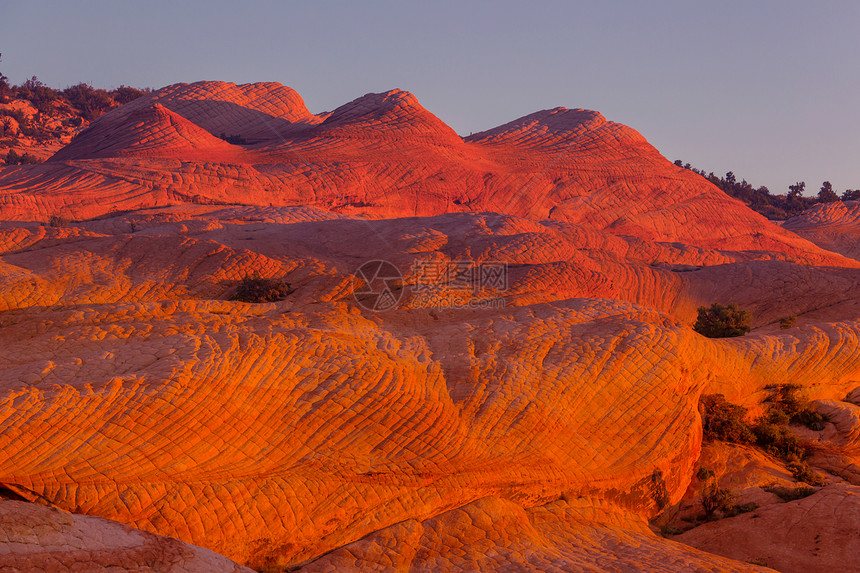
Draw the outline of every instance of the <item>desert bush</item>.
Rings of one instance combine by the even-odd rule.
[[[805,498],[815,493],[817,490],[812,487],[807,486],[793,487],[795,488],[772,485],[762,488],[768,492],[776,495],[786,502]]]
[[[803,425],[815,431],[823,430],[828,418],[811,407],[799,395],[803,387],[796,384],[789,383],[785,384],[772,385],[765,388],[771,392],[764,402],[769,406],[764,418],[767,423],[779,425],[794,424]]]
[[[806,462],[800,461],[791,461],[787,466],[789,470],[797,481],[803,482],[813,486],[823,486],[825,483],[824,478],[820,475],[812,470]]]
[[[753,428],[753,432],[755,436],[757,445],[767,452],[776,457],[786,460],[797,460],[803,458],[807,453],[796,436],[787,427],[765,422],[755,424]]]
[[[5,156],[4,163],[7,165],[24,165],[41,163],[42,161],[30,153],[26,153],[19,155],[14,149],[10,149]]]
[[[8,77],[1,73],[0,74],[0,101],[5,102],[8,98],[11,93],[11,85],[9,84]]]
[[[789,417],[793,416],[800,411],[803,403],[802,399],[798,395],[802,388],[800,385],[792,383],[785,383],[783,384],[775,384],[766,386],[765,389],[769,391],[769,395],[764,401],[772,409],[779,409],[784,411]]]
[[[69,103],[80,111],[82,117],[87,120],[92,120],[109,110],[112,105],[112,100],[109,94],[103,89],[97,89],[85,83],[80,83],[66,89],[62,92]]]
[[[727,516],[731,517],[756,510],[760,506],[755,502],[749,502],[744,504],[736,504],[733,506],[732,511]]]
[[[281,300],[291,293],[290,284],[282,280],[267,278],[261,278],[254,276],[246,276],[240,282],[235,293],[230,299],[243,302],[256,303],[275,302]]]
[[[110,97],[118,104],[122,105],[130,102],[151,92],[151,89],[139,89],[124,85],[120,85],[119,87],[114,89],[109,92]]]
[[[228,135],[223,132],[222,131],[218,137],[228,143],[235,145],[244,145],[248,143],[242,136],[238,135]]]
[[[712,395],[703,395],[700,399],[700,410],[703,422],[703,434],[705,439],[711,441],[716,440],[734,443],[745,444],[753,442],[755,438],[749,425],[745,420],[747,413],[746,408],[727,402],[723,394],[714,394]]]
[[[715,473],[714,471],[703,466],[700,466],[697,471],[696,475],[697,479],[703,482],[711,478],[715,477]]]
[[[720,338],[742,336],[750,331],[750,323],[752,318],[749,312],[741,309],[734,303],[724,306],[718,303],[714,303],[709,307],[699,307],[697,319],[693,327],[695,331],[709,338]]]
[[[57,100],[59,96],[59,92],[45,85],[34,76],[15,88],[17,97],[29,100],[40,114],[49,114],[53,106],[53,102]]]
[[[788,315],[790,316],[783,317],[779,319],[780,329],[789,329],[793,327],[797,320],[797,315]]]
[[[14,149],[10,149],[7,153],[4,159],[4,165],[16,165],[19,163],[20,157],[18,153]]]
[[[49,220],[48,225],[52,227],[58,228],[62,228],[68,226],[71,221],[67,218],[63,217],[59,215],[52,215]]]
[[[774,408],[766,411],[757,421],[758,424],[768,424],[778,426],[786,426],[791,422],[791,418],[783,409]]]
[[[26,114],[25,115],[23,111],[14,109],[8,109],[4,110],[0,110],[0,116],[13,118],[20,126],[27,122],[28,118]]]
[[[825,428],[825,424],[829,421],[828,417],[818,412],[809,406],[805,406],[802,410],[792,417],[791,422],[801,424],[812,430],[817,431],[823,430]]]
[[[789,194],[773,195],[766,186],[755,187],[744,179],[738,181],[733,172],[727,172],[724,177],[717,176],[712,172],[707,173],[677,159],[675,165],[690,170],[709,181],[731,196],[744,202],[752,209],[764,215],[770,219],[785,219],[789,216],[793,216],[812,206],[818,201],[818,197],[804,197],[805,182],[800,182],[788,186]]]
[[[752,424],[746,421],[747,409],[741,406],[729,403],[722,394],[704,395],[700,398],[700,411],[703,423],[703,438],[707,441],[720,441],[741,444],[754,444],[774,456],[789,461],[801,459],[807,454],[799,439],[788,429],[788,423],[803,424],[815,430],[823,429],[826,418],[804,403],[798,396],[799,386],[791,384],[770,386],[771,393],[764,401],[768,406],[767,411]]]
[[[659,469],[655,469],[651,477],[651,497],[661,511],[663,509],[670,503],[670,498],[665,483],[662,471]]]
[[[702,503],[706,519],[711,520],[715,518],[718,511],[725,515],[731,514],[735,511],[734,498],[734,494],[729,488],[720,488],[715,477],[712,476],[703,484],[701,493]]]

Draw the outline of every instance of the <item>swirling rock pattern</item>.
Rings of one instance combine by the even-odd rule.
[[[294,90],[277,84],[234,85],[217,82],[171,85],[102,116],[45,165],[3,170],[0,174],[0,219],[46,219],[55,213],[83,219],[118,210],[191,203],[240,203],[264,206],[309,205],[342,212],[376,216],[426,216],[461,211],[483,211],[582,224],[619,235],[721,250],[755,250],[806,256],[819,264],[856,266],[770,223],[695,174],[670,164],[634,129],[605,120],[598,112],[560,108],[539,112],[464,139],[419,104],[412,94],[398,90],[366,95],[326,114],[312,115]],[[233,145],[216,139],[222,134],[242,137],[245,143]]]
[[[687,494],[703,442],[698,396],[714,392],[757,409],[771,384],[795,381],[831,420],[815,463],[849,482],[856,478],[857,406],[837,401],[854,393],[860,379],[860,264],[850,251],[832,252],[756,215],[700,178],[667,162],[640,134],[590,111],[554,108],[463,139],[400,89],[364,96],[329,113],[312,115],[295,92],[278,84],[201,83],[172,85],[104,115],[46,164],[0,171],[0,492],[75,515],[2,501],[31,522],[53,522],[69,563],[94,563],[170,546],[161,570],[192,570],[205,555],[181,542],[198,545],[260,570],[566,570],[743,571],[757,567],[692,549],[654,534],[646,521]],[[754,313],[753,334],[735,340],[707,340],[689,329],[698,305],[736,301]],[[399,308],[374,313],[353,292],[356,268],[368,260],[387,260],[401,271]],[[464,288],[450,277],[426,286],[422,268],[460,263],[504,265],[504,286]],[[241,280],[254,276],[289,282],[286,299],[261,305],[227,300]],[[71,540],[103,536],[108,527],[139,545],[91,545],[99,555],[81,553]],[[834,482],[814,497],[851,505],[853,490]],[[826,229],[835,214],[807,215],[806,230]],[[36,537],[32,559],[49,559],[48,538]],[[807,571],[826,570],[833,561],[806,556]],[[54,213],[87,220],[38,224]],[[781,331],[776,321],[799,314],[796,327]],[[0,556],[17,552],[16,538],[6,537]],[[703,528],[701,547],[719,551]],[[236,568],[225,559],[210,570]]]
[[[784,227],[811,241],[827,249],[855,259],[860,258],[860,201],[836,201],[836,202],[820,204],[786,221]]]
[[[485,498],[424,521],[406,521],[371,535],[335,551],[302,568],[302,572],[459,570],[560,572],[573,570],[593,573],[635,571],[762,571],[766,569],[689,550],[683,546],[654,536],[643,520],[625,514],[606,504],[583,498],[553,502],[543,506],[525,509],[514,503],[493,498]],[[607,546],[613,546],[612,552],[605,551]]]

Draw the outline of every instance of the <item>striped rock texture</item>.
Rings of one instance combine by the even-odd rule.
[[[422,522],[410,520],[382,530],[333,552],[300,569],[301,572],[461,570],[468,571],[503,571],[520,570],[550,572],[579,571],[595,573],[633,571],[762,571],[768,570],[748,564],[694,551],[654,536],[644,521],[624,514],[611,506],[585,498],[555,501],[543,506],[524,509],[513,502],[492,498],[485,498]]]
[[[341,304],[317,304],[300,311],[283,303],[268,305],[199,301],[108,304],[10,315],[1,330],[6,399],[0,408],[4,440],[0,482],[25,499],[44,500],[69,511],[98,515],[207,547],[243,563],[267,557],[292,565],[407,519],[424,519],[487,496],[504,497],[528,506],[544,504],[567,492],[606,499],[643,516],[653,516],[663,494],[676,501],[687,486],[700,447],[697,394],[742,379],[747,396],[773,381],[790,356],[793,376],[825,395],[844,394],[857,377],[859,324],[803,329],[790,336],[762,335],[729,342],[705,340],[659,313],[616,301],[584,300],[522,307],[503,312],[440,313],[435,321],[423,311],[396,311],[391,317],[363,316]]]
[[[746,557],[713,547],[720,534],[683,544],[658,536],[647,521],[687,498],[703,450],[699,395],[717,392],[756,411],[773,383],[796,382],[830,420],[812,459],[832,483],[808,499],[838,495],[849,507],[858,478],[856,399],[860,378],[860,260],[808,233],[806,239],[757,215],[694,174],[671,165],[635,131],[587,110],[544,110],[464,140],[402,90],[364,96],[327,114],[311,114],[295,91],[276,84],[203,83],[172,85],[104,115],[46,164],[0,170],[0,492],[33,503],[0,502],[38,531],[27,550],[33,559],[69,559],[83,567],[118,558],[117,570],[191,570],[213,555],[181,543],[194,544],[261,571],[434,570],[753,571]],[[698,305],[736,301],[754,313],[754,333],[737,339],[708,340],[690,329]],[[391,286],[400,299],[396,309],[374,312],[355,269],[371,260],[387,260],[401,272]],[[460,262],[504,268],[505,284],[463,286],[451,277],[426,284],[426,270]],[[750,452],[714,457],[755,487],[785,469]],[[257,304],[227,300],[248,276],[289,282],[285,300]],[[157,545],[178,558],[135,569],[130,557]],[[20,559],[17,537],[0,542],[0,559]],[[809,215],[806,229],[828,228],[835,216]],[[803,560],[808,571],[831,570],[831,559]],[[800,316],[794,329],[781,330],[776,321],[792,313]],[[789,518],[767,522],[788,540]],[[53,214],[80,220],[39,224]],[[224,559],[212,571],[238,567]]]
[[[171,85],[102,116],[45,165],[4,170],[0,176],[0,219],[46,219],[54,214],[84,219],[119,210],[192,203],[239,203],[266,206],[304,205],[377,217],[435,215],[452,212],[487,211],[536,219],[583,224],[619,235],[721,250],[753,250],[803,254],[820,264],[833,264],[838,259],[759,216],[697,175],[672,165],[634,129],[608,121],[597,112],[559,108],[539,112],[464,139],[419,104],[414,95],[398,90],[363,96],[329,113],[312,115],[294,90],[275,84],[232,85],[219,82]],[[241,137],[245,144],[233,145],[217,140],[221,134]]]
[[[838,201],[831,203],[820,204],[785,222],[784,227],[813,242],[827,249],[855,259],[860,259],[860,201]]]

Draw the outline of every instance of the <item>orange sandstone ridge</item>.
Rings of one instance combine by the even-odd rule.
[[[0,170],[0,498],[0,547],[0,569],[54,559],[75,570],[230,571],[468,570],[705,571],[826,571],[849,562],[860,523],[856,491],[860,484],[860,262],[849,241],[855,221],[852,203],[817,208],[780,228],[693,174],[669,163],[638,133],[587,110],[545,110],[463,139],[402,90],[364,96],[329,113],[312,115],[296,92],[278,84],[201,83],[171,85],[102,116],[46,164]],[[784,504],[763,489],[772,481],[794,483],[784,464],[759,451],[703,441],[699,396],[721,392],[730,401],[759,411],[769,385],[797,382],[828,421],[823,431],[792,430],[817,447],[809,461],[828,483],[808,498]],[[742,514],[664,538],[657,530],[696,509],[701,465],[718,469],[720,483],[761,504],[761,515]],[[490,294],[445,282],[428,297],[421,289],[421,265],[458,263],[505,265],[505,286]],[[374,312],[353,291],[356,269],[368,260],[387,260],[402,272],[397,309]],[[690,329],[698,305],[737,301],[754,315],[752,334],[734,339],[706,339]],[[288,281],[290,293],[279,302],[253,304],[227,300],[245,276]],[[782,331],[778,319],[798,314],[797,326]],[[168,556],[144,569],[134,568],[157,552]],[[79,220],[40,225],[52,214]]]
[[[0,218],[23,220],[44,219],[57,214],[73,218],[89,218],[120,210],[191,203],[242,204],[265,206],[309,205],[332,211],[374,217],[429,216],[452,212],[487,211],[537,219],[583,224],[615,234],[724,250],[759,250],[783,253],[810,252],[824,264],[844,264],[764,219],[695,174],[672,165],[635,130],[606,120],[596,112],[560,108],[539,112],[464,139],[421,106],[413,95],[399,90],[363,96],[327,114],[312,115],[294,90],[275,84],[234,85],[217,82],[171,85],[103,115],[44,165],[4,170],[0,176]],[[244,144],[236,146],[217,139],[222,134],[241,138]]]

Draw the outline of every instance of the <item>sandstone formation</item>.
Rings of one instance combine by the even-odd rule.
[[[169,86],[101,116],[47,164],[0,170],[0,488],[22,501],[0,503],[46,529],[74,562],[120,559],[154,545],[180,556],[157,567],[191,570],[212,555],[154,534],[201,546],[261,571],[424,570],[753,571],[756,558],[785,571],[787,529],[821,499],[810,534],[841,505],[852,507],[858,476],[857,390],[860,384],[860,260],[820,238],[848,234],[851,216],[812,212],[782,228],[762,218],[691,172],[672,166],[636,131],[587,110],[549,109],[463,139],[404,91],[368,94],[329,113],[311,114],[295,91],[276,84],[197,83]],[[830,422],[818,433],[792,430],[816,447],[810,462],[831,483],[807,499],[784,504],[762,489],[768,482],[795,483],[784,463],[752,448],[703,445],[699,395],[717,393],[758,413],[771,385],[796,382]],[[707,462],[721,479],[761,504],[761,517],[737,515],[666,540],[654,531],[676,512],[697,511],[696,469]],[[690,329],[699,305],[733,301],[752,311],[754,332],[739,339],[706,339]],[[374,312],[357,268],[382,259],[401,272],[391,283],[398,308]],[[817,554],[815,536],[804,536],[798,562],[809,571],[829,571],[856,522],[851,515]],[[428,269],[460,264],[503,268],[503,283],[462,285],[454,275],[427,283]],[[227,300],[250,278],[288,282],[283,300],[258,304]],[[116,528],[116,541],[96,557],[75,553],[73,541],[102,536]],[[743,532],[776,532],[729,552],[718,538]],[[47,559],[54,542],[40,536],[32,559]],[[0,553],[15,555],[18,540],[6,537]],[[779,329],[778,319],[798,314],[794,328]]]
[[[238,565],[208,550],[146,532],[137,530],[103,518],[71,514],[53,508],[17,501],[1,500],[0,508],[0,572],[23,571],[74,571],[79,573],[110,571],[131,571],[143,573],[252,573],[249,569]]]
[[[701,177],[668,162],[635,130],[606,120],[597,112],[559,108],[536,113],[464,140],[422,106],[412,94],[398,90],[366,95],[327,114],[312,115],[294,90],[275,84],[232,85],[214,81],[169,86],[103,115],[44,166],[5,170],[0,177],[0,219],[46,219],[55,213],[78,219],[121,210],[195,202],[263,205],[309,205],[342,212],[381,216],[436,215],[449,212],[483,211],[584,224],[619,235],[713,249],[767,251],[811,259],[820,264],[846,264],[842,260],[785,231],[731,199]],[[220,145],[203,133],[242,137],[245,145]]]
[[[741,561],[754,560],[780,571],[791,573],[804,573],[810,571],[852,571],[857,569],[857,556],[860,552],[860,537],[857,533],[860,526],[860,487],[845,485],[832,485],[804,499],[770,506],[733,518],[701,526],[674,538],[691,546]]]
[[[429,570],[562,572],[571,570],[598,573],[632,571],[749,571],[768,571],[753,565],[691,551],[686,547],[655,536],[643,521],[605,504],[584,498],[552,502],[546,505],[524,509],[515,503],[495,498],[485,498],[421,522],[411,520],[394,525],[330,553],[299,570],[303,573],[320,572]]]
[[[835,202],[820,204],[785,222],[784,227],[813,242],[831,251],[856,259],[860,258],[860,201]]]

